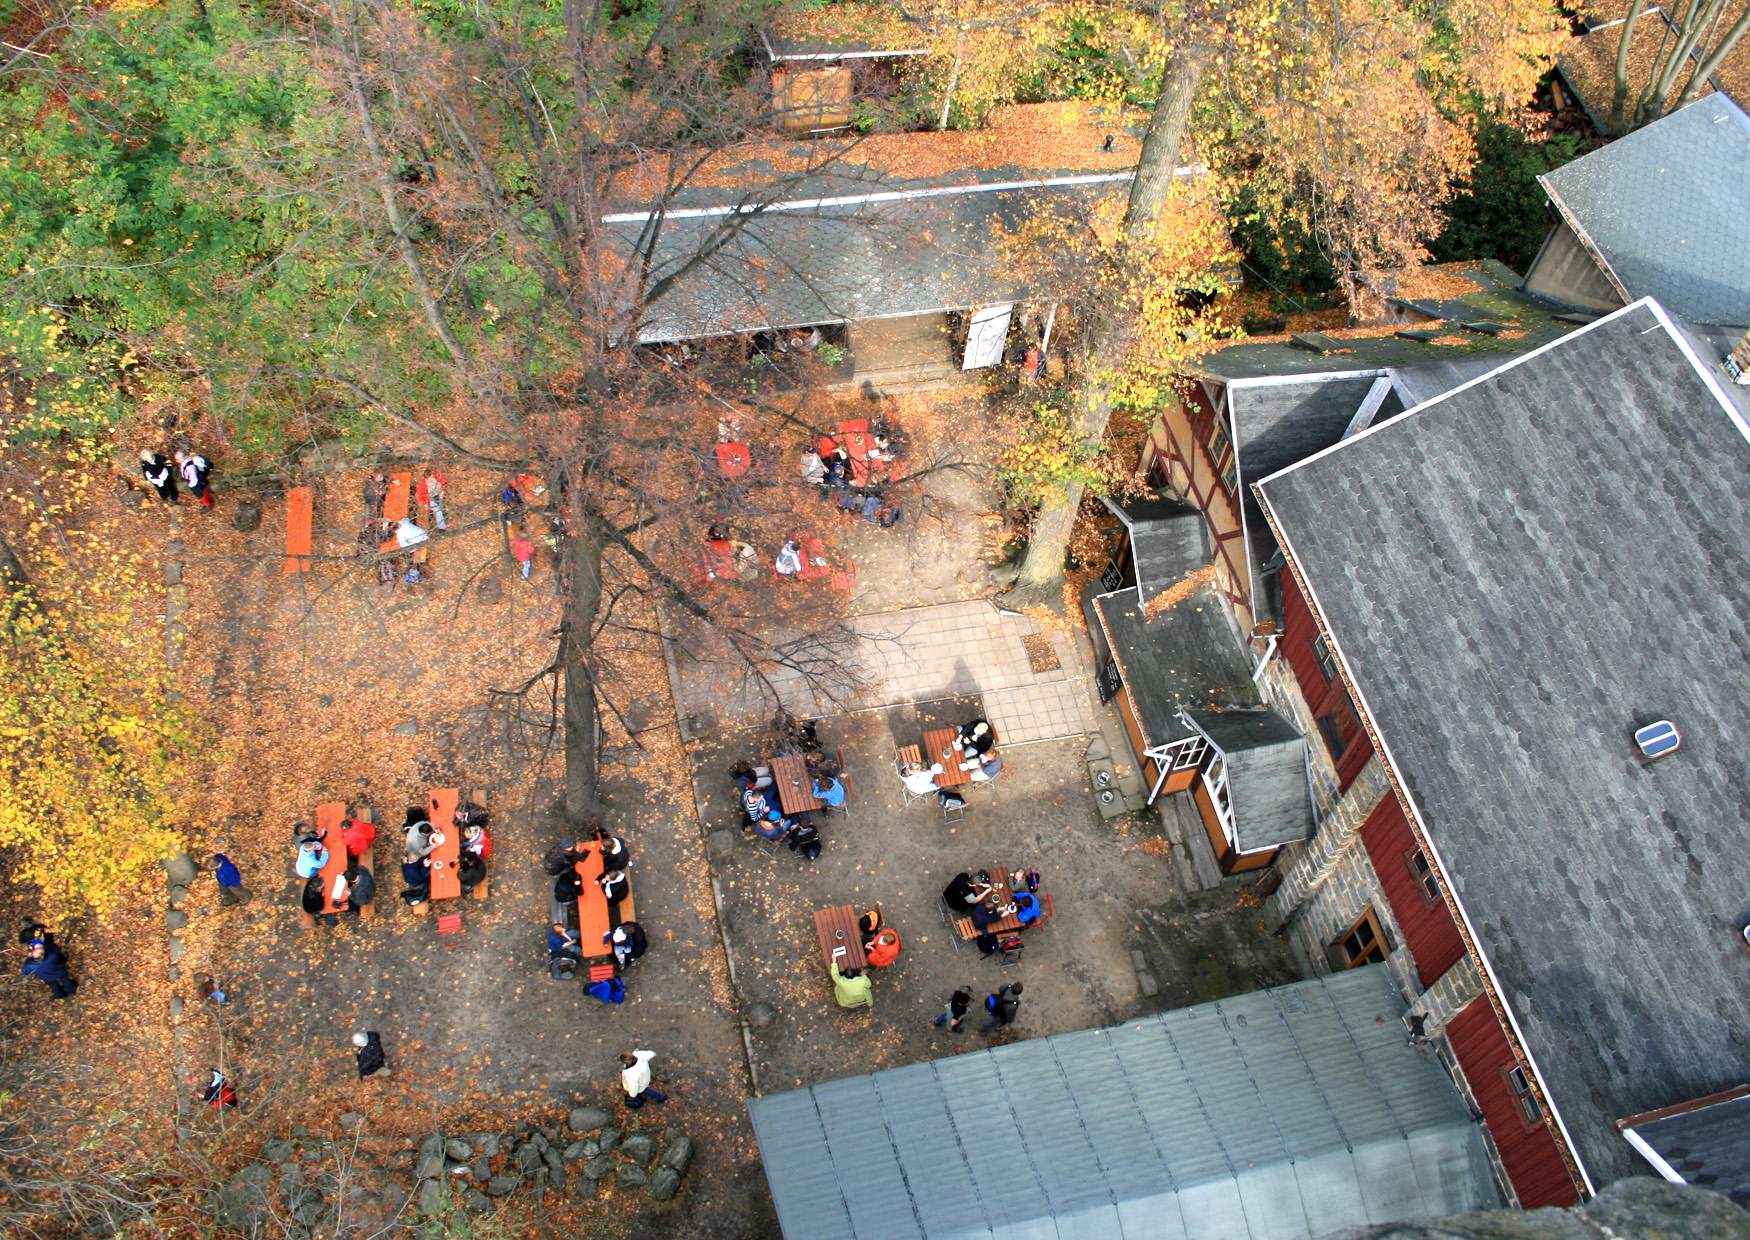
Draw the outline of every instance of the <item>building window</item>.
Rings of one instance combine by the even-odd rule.
[[[1237,457],[1230,454],[1227,462],[1221,471],[1221,482],[1231,497],[1238,498],[1237,473]]]
[[[1343,968],[1351,968],[1384,960],[1387,954],[1384,937],[1373,909],[1369,906],[1336,944]]]
[[[1333,762],[1340,761],[1350,745],[1361,731],[1360,721],[1345,691],[1339,691],[1335,695],[1327,712],[1317,717],[1316,722],[1323,740]]]
[[[1522,1066],[1515,1064],[1503,1070],[1503,1076],[1509,1093],[1516,1102],[1521,1118],[1527,1129],[1534,1129],[1543,1123],[1542,1109],[1533,1091],[1527,1074]]]
[[[1211,461],[1219,467],[1224,457],[1228,455],[1230,446],[1230,439],[1222,416],[1218,413],[1213,420],[1207,445]]]
[[[1433,906],[1440,902],[1440,893],[1438,884],[1426,855],[1419,847],[1410,851],[1406,856],[1406,864],[1427,904]]]
[[[1320,671],[1327,682],[1331,681],[1336,677],[1337,667],[1333,652],[1324,634],[1320,633],[1314,640],[1313,647]]]
[[[1155,491],[1176,493],[1176,488],[1172,487],[1168,464],[1168,459],[1164,454],[1157,451],[1152,455],[1147,470],[1147,481]]]

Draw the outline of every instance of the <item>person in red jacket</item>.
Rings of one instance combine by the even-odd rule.
[[[865,949],[865,955],[868,966],[876,968],[883,968],[895,963],[901,952],[901,940],[896,931],[889,926],[880,930]]]
[[[343,827],[342,836],[349,859],[354,862],[367,858],[373,845],[376,833],[376,828],[373,822],[355,818],[347,821]]]
[[[490,856],[492,848],[490,835],[483,825],[466,825],[462,829],[461,847],[468,850],[484,861]]]
[[[519,565],[522,578],[526,580],[530,578],[534,553],[534,544],[520,528],[516,535],[511,541],[510,548],[513,556]]]

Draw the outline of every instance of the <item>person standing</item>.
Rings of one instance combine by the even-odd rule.
[[[206,507],[212,507],[215,502],[207,480],[212,468],[209,463],[201,454],[178,451],[174,454],[184,486]]]
[[[221,906],[242,905],[250,899],[251,893],[243,886],[239,869],[225,854],[215,853],[208,858],[207,868],[215,874],[218,887]]]
[[[352,1034],[351,1041],[354,1048],[358,1075],[361,1080],[376,1075],[388,1079],[391,1073],[380,1035],[377,1031],[359,1031]]]
[[[955,1034],[962,1032],[962,1027],[972,1001],[972,992],[964,987],[955,990],[942,1013],[933,1018],[933,1025],[937,1027],[947,1026],[949,1032]]]
[[[981,1027],[981,1031],[986,1032],[1013,1024],[1017,1017],[1024,985],[1019,981],[1006,984],[997,992],[988,995],[985,1001],[985,1007],[991,1018]]]
[[[621,1054],[620,1059],[622,1066],[622,1084],[626,1097],[626,1104],[629,1109],[639,1109],[647,1101],[666,1102],[667,1094],[655,1089],[651,1085],[652,1074],[649,1066],[654,1057],[654,1052],[647,1050],[635,1050]]]
[[[33,977],[45,983],[53,997],[57,999],[68,999],[73,997],[79,983],[70,974],[64,953],[60,947],[40,939],[33,939],[27,948],[27,957],[22,968],[23,976]]]
[[[417,486],[416,495],[418,503],[428,509],[435,528],[440,531],[448,529],[443,505],[447,488],[447,478],[434,470],[427,470]]]
[[[521,577],[526,580],[530,579],[534,552],[534,544],[520,528],[510,543],[511,553],[519,565]]]
[[[174,505],[179,500],[175,473],[169,461],[161,455],[149,449],[142,449],[140,453],[141,471],[146,480],[154,489],[162,501]]]
[[[373,469],[365,480],[363,492],[367,522],[382,520],[389,486],[388,479],[380,469]]]

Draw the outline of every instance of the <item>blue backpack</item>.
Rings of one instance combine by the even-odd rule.
[[[624,1003],[625,989],[622,981],[618,976],[590,984],[587,988],[587,993],[607,1004],[613,1005]]]

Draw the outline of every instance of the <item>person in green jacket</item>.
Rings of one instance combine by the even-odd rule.
[[[871,979],[863,975],[857,968],[842,972],[835,961],[830,966],[837,1004],[844,1008],[873,1007]]]

